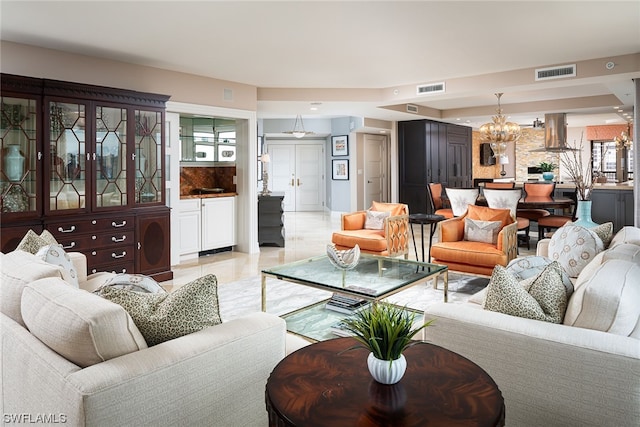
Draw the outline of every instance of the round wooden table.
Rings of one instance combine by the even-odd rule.
[[[504,399],[496,384],[486,372],[469,360],[455,353],[438,346],[426,343],[412,346],[404,352],[408,366],[402,381],[394,385],[382,385],[373,380],[367,368],[366,360],[369,350],[357,349],[341,352],[357,344],[353,338],[338,338],[312,344],[289,355],[278,364],[269,377],[266,387],[266,402],[270,426],[333,426],[503,426],[505,417]]]

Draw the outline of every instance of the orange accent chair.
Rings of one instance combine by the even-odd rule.
[[[552,197],[555,189],[555,183],[537,183],[525,182],[523,186],[525,197]],[[532,221],[538,221],[539,218],[550,215],[550,211],[543,209],[520,209],[516,212],[518,217],[526,218]]]
[[[442,199],[443,188],[442,184],[438,183],[431,183],[427,185],[427,189],[429,201],[433,214],[445,216],[443,217],[448,218],[452,218],[454,217],[452,209],[444,207],[443,197]]]
[[[373,202],[370,211],[389,212],[389,216],[385,217],[381,229],[371,229],[365,228],[367,217],[367,211],[359,211],[351,213],[341,214],[341,230],[333,233],[332,240],[338,250],[352,249],[357,243],[362,252],[376,255],[396,257],[403,254],[407,259],[409,251],[409,212],[407,204]]]
[[[506,266],[509,262],[517,256],[517,224],[511,214],[509,209],[495,209],[470,204],[466,213],[462,216],[445,220],[438,224],[440,240],[433,244],[431,250],[432,262],[447,265],[450,270],[490,276],[496,265]],[[483,221],[501,221],[495,244],[476,241],[465,240],[465,222],[466,218]]]

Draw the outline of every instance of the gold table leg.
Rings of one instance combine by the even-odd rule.
[[[266,313],[266,275],[262,273],[261,282],[261,310]]]

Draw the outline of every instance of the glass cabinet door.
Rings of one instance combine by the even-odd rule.
[[[119,206],[126,206],[128,202],[127,177],[127,158],[128,154],[127,145],[127,109],[102,106],[96,106],[96,145],[95,150],[96,156],[94,164],[96,169],[95,176],[95,191],[96,197],[95,208],[101,208]]]
[[[135,203],[141,204],[162,202],[162,191],[163,180],[162,169],[162,112],[158,111],[135,110],[135,116],[136,124],[135,147],[136,151],[135,156]]]
[[[53,212],[59,211],[85,209],[87,205],[87,198],[85,192],[87,174],[86,165],[87,146],[86,139],[86,106],[83,104],[49,101],[49,145],[47,154],[49,202],[48,209]]]
[[[37,135],[38,103],[35,99],[17,98],[2,96],[0,104],[1,108],[0,119],[0,153],[2,158],[0,162],[0,185],[2,208],[2,213],[30,213],[37,214],[38,209],[36,196],[38,188],[38,165],[42,155],[38,150]]]

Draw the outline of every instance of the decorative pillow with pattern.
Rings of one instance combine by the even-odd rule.
[[[503,267],[498,264],[494,269],[490,282],[487,287],[486,297],[483,305],[484,309],[520,317],[556,323],[561,323],[565,313],[567,302],[566,291],[561,279],[561,267],[555,262],[551,262],[539,275],[534,278],[525,279],[526,287]]]
[[[507,271],[514,275],[518,280],[522,280],[539,275],[553,260],[543,256],[525,256],[527,257],[515,258],[506,267]],[[574,291],[574,286],[566,272],[563,269],[561,272],[562,278],[567,294],[568,299]]]
[[[601,224],[594,227],[588,229],[592,231],[602,240],[604,246],[604,250],[608,248],[612,240],[613,236],[613,226],[614,228],[613,222],[609,222]],[[572,222],[567,222],[566,226],[567,225],[576,225]]]
[[[58,244],[55,238],[49,231],[45,230],[39,235],[34,232],[33,230],[29,230],[25,235],[18,245],[16,250],[21,250],[32,254],[36,254],[42,247],[53,244]]]
[[[219,312],[216,275],[209,274],[187,284],[170,293],[142,293],[110,286],[102,288],[98,294],[105,298],[122,306],[131,316],[149,346],[173,339],[222,323]]]
[[[78,274],[69,256],[59,244],[50,244],[40,248],[35,255],[37,257],[50,264],[62,267],[62,276],[65,281],[77,288],[79,288]]]
[[[93,292],[98,294],[101,288],[109,286],[121,289],[131,290],[132,291],[146,293],[166,293],[166,290],[159,285],[155,280],[148,276],[140,274],[134,274],[120,273],[109,279],[99,288]]]
[[[366,210],[366,216],[364,228],[367,229],[379,230],[383,230],[384,226],[384,219],[390,216],[390,211],[380,211]]]
[[[604,246],[602,241],[594,231],[575,225],[565,225],[556,231],[551,238],[548,248],[548,255],[550,259],[558,262],[570,277],[577,277],[583,268],[592,261],[595,256],[603,250]]]
[[[502,222],[500,221],[488,221],[476,220],[466,217],[464,220],[464,240],[496,244],[497,242],[497,237],[501,228]]]

